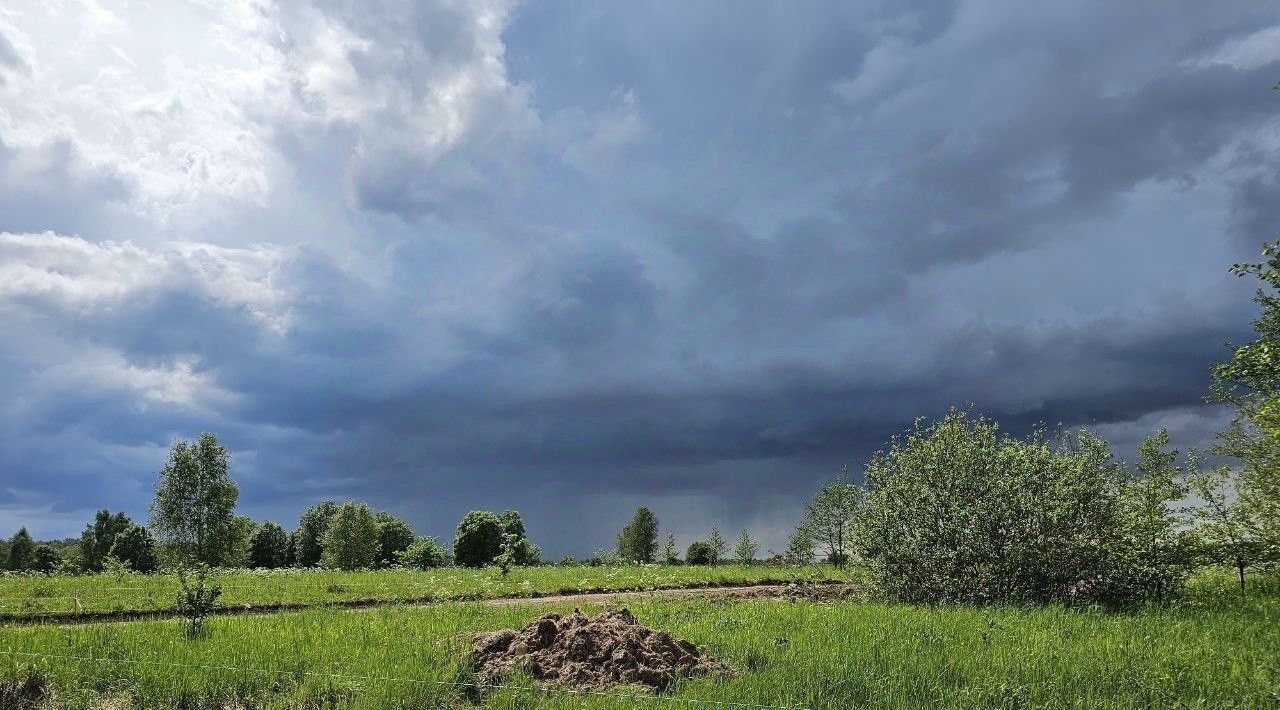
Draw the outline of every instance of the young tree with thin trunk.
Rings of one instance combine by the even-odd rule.
[[[734,556],[737,563],[743,565],[750,565],[754,561],[759,548],[759,543],[755,539],[751,538],[747,530],[743,529],[738,537],[734,550]]]
[[[229,475],[230,454],[212,433],[202,433],[196,442],[175,441],[170,450],[168,462],[160,472],[151,509],[151,527],[161,539],[192,560],[215,566],[226,562],[233,546],[232,538],[240,531],[235,520],[234,511],[238,497],[238,488]]]
[[[676,565],[680,562],[674,533],[668,533],[663,553],[663,557],[667,565]]]
[[[1262,546],[1252,533],[1248,509],[1242,508],[1240,498],[1236,494],[1239,484],[1239,471],[1223,464],[1205,470],[1201,470],[1199,456],[1193,452],[1192,459],[1188,465],[1190,490],[1199,498],[1200,503],[1193,511],[1200,524],[1196,530],[1209,554],[1219,562],[1235,569],[1242,595],[1246,589],[1246,570],[1257,561]]]
[[[726,542],[721,535],[717,527],[713,526],[711,529],[706,542],[710,549],[711,553],[711,564],[716,565],[725,557],[727,546]]]
[[[823,485],[810,503],[806,505],[806,518],[803,526],[813,544],[825,548],[827,559],[838,567],[843,567],[848,563],[854,544],[859,513],[863,504],[864,492],[860,487],[847,481],[847,466],[843,466],[837,479]]]
[[[658,520],[651,510],[643,506],[638,508],[630,521],[623,527],[618,536],[618,553],[622,561],[645,564],[654,562],[657,552]]]
[[[323,562],[325,567],[332,569],[351,570],[372,568],[379,557],[379,527],[373,511],[365,502],[347,501],[341,505],[331,521],[325,534]]]
[[[812,535],[804,524],[800,524],[792,533],[788,540],[788,545],[784,555],[788,563],[798,565],[811,564],[815,553],[815,546]]]

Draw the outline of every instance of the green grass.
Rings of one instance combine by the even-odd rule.
[[[1242,601],[1229,585],[1202,579],[1182,603],[1127,613],[1072,610],[1056,607],[979,609],[847,602],[832,604],[778,601],[646,601],[629,605],[643,622],[694,641],[741,671],[735,679],[685,682],[656,700],[573,696],[546,690],[499,690],[486,697],[484,708],[696,708],[696,700],[821,708],[1274,708],[1280,705],[1280,593],[1261,588]],[[358,611],[322,609],[276,615],[212,619],[208,637],[189,642],[175,620],[69,627],[9,627],[0,632],[0,650],[138,661],[134,664],[0,655],[0,664],[13,676],[33,666],[50,679],[69,707],[84,707],[102,695],[128,695],[144,708],[197,707],[200,699],[238,697],[249,707],[432,708],[470,705],[455,683],[468,677],[462,663],[473,632],[520,625],[555,605],[492,607],[462,603],[425,607],[390,607]]]
[[[789,568],[760,565],[680,566],[649,565],[643,566],[595,567],[583,566],[514,568],[506,579],[493,569],[447,568],[429,571],[393,570],[362,572],[341,572],[312,570],[228,571],[214,575],[214,581],[224,589],[218,606],[231,607],[329,603],[356,600],[461,600],[516,596],[529,596],[607,590],[640,590],[782,581],[793,579],[845,579],[848,575],[828,566]],[[172,609],[179,586],[176,575],[98,575],[78,576],[0,576],[0,617],[82,612],[93,613]]]

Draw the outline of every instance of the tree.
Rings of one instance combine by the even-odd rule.
[[[668,533],[663,553],[663,557],[666,564],[671,565],[676,565],[680,563],[675,537],[673,533]]]
[[[747,529],[743,529],[738,538],[734,550],[735,561],[742,565],[749,565],[754,561],[759,548],[758,542],[749,536]]]
[[[848,467],[842,466],[840,474],[835,481],[830,481],[821,487],[811,502],[806,505],[806,518],[803,525],[813,546],[822,546],[825,550],[828,561],[841,568],[846,565],[853,549],[858,517],[864,498],[863,489],[847,481]]]
[[[651,510],[643,506],[638,508],[629,522],[623,527],[618,536],[618,552],[621,559],[627,562],[640,563],[652,563],[656,556],[657,550],[658,520]]]
[[[113,515],[104,508],[96,513],[94,521],[86,526],[81,536],[79,546],[85,572],[102,572],[103,562],[114,544],[117,536],[133,523],[123,511]]]
[[[812,535],[804,524],[800,524],[792,533],[788,540],[788,545],[784,555],[788,563],[798,565],[811,564],[815,553],[815,544]]]
[[[257,523],[247,516],[233,516],[231,523],[226,532],[218,541],[217,558],[221,566],[242,568],[249,566],[252,539],[258,528]]]
[[[1252,342],[1232,347],[1231,361],[1214,365],[1212,369],[1213,384],[1208,401],[1229,404],[1236,410],[1227,430],[1219,434],[1217,453],[1238,459],[1242,465],[1233,476],[1237,500],[1232,506],[1232,515],[1263,559],[1280,559],[1280,240],[1263,246],[1263,262],[1234,264],[1230,271],[1238,277],[1253,276],[1261,283],[1253,298],[1262,311],[1252,325],[1258,337]]]
[[[398,555],[412,545],[417,539],[417,535],[406,522],[386,512],[378,512],[375,517],[379,526],[379,533],[380,547],[377,561],[379,565],[384,566],[395,564],[398,560]]]
[[[35,547],[30,564],[27,568],[30,571],[44,573],[51,573],[58,569],[62,562],[62,557],[55,549],[48,545],[44,544],[40,544]]]
[[[25,571],[30,569],[35,561],[35,551],[36,545],[26,528],[22,527],[10,538],[8,558],[6,562],[6,569],[12,571]]]
[[[337,511],[339,506],[334,500],[325,500],[306,509],[300,518],[298,527],[295,533],[295,565],[301,567],[314,567],[320,563],[323,555],[324,541],[330,521]]]
[[[1128,563],[1131,570],[1128,581],[1134,588],[1133,595],[1150,599],[1162,599],[1179,589],[1192,568],[1191,547],[1184,518],[1173,506],[1187,495],[1188,487],[1182,481],[1179,469],[1175,464],[1179,452],[1165,450],[1169,442],[1167,431],[1162,429],[1143,440],[1138,450],[1137,475],[1127,486],[1125,499],[1128,511],[1130,551],[1134,558]]]
[[[332,569],[351,570],[372,568],[379,556],[379,526],[373,511],[365,502],[347,501],[340,506],[330,522],[325,535],[323,559],[324,566]]]
[[[168,462],[160,471],[151,510],[151,527],[161,539],[175,547],[183,556],[211,566],[222,564],[231,553],[231,538],[237,533],[234,511],[238,497],[238,488],[229,475],[230,454],[212,433],[202,433],[196,442],[175,441],[170,450]]]
[[[500,552],[502,536],[506,530],[499,517],[490,511],[471,511],[464,516],[457,526],[454,542],[454,557],[457,565],[471,567],[482,567],[492,564]]]
[[[253,568],[274,569],[286,566],[288,555],[289,538],[281,525],[271,521],[266,521],[256,529],[250,540],[249,566]]]
[[[915,602],[1083,602],[1124,603],[1133,599],[1131,556],[1125,552],[1128,531],[1124,490],[1130,474],[1114,460],[1106,441],[1084,430],[1062,435],[1055,446],[1038,429],[1025,440],[1001,433],[993,421],[954,410],[927,428],[918,419],[913,430],[874,455],[865,470],[869,489],[861,514],[857,542],[874,580],[891,596]]]
[[[694,541],[687,548],[685,559],[686,564],[691,565],[709,565],[714,564],[715,556],[712,546],[707,541]]]
[[[539,563],[541,551],[539,547],[531,542],[527,536],[525,526],[518,511],[506,510],[498,515],[505,533],[510,533],[516,536],[516,540],[512,560],[512,564],[520,566],[534,565]]]
[[[434,537],[420,537],[406,549],[398,553],[397,559],[400,564],[409,567],[426,570],[440,567],[444,565],[446,560],[446,553]]]
[[[159,569],[159,561],[155,546],[155,541],[145,527],[132,524],[115,536],[115,542],[107,554],[127,564],[133,571],[141,573],[153,573]]]
[[[710,548],[711,552],[711,556],[710,565],[717,565],[724,557],[728,546],[722,537],[717,527],[713,526],[706,541]]]
[[[1188,466],[1189,489],[1202,501],[1193,510],[1196,519],[1200,524],[1196,530],[1204,546],[1215,561],[1226,564],[1236,570],[1242,595],[1246,589],[1246,570],[1263,557],[1264,544],[1255,534],[1250,512],[1236,493],[1241,487],[1239,470],[1223,464],[1204,470],[1201,466],[1198,456],[1194,455]]]

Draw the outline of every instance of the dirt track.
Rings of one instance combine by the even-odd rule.
[[[648,590],[629,590],[473,599],[359,599],[320,603],[290,603],[217,607],[212,615],[223,616],[265,615],[319,608],[363,610],[387,606],[430,606],[461,603],[483,603],[497,607],[546,604],[597,604],[619,599],[643,599],[647,598],[682,599],[705,597],[730,598],[774,598],[786,596],[791,585],[782,581],[749,585],[716,585]],[[112,623],[123,623],[178,618],[173,610],[125,610],[114,612],[48,613],[16,616],[10,615],[0,616],[0,627],[44,624],[72,626]],[[811,582],[812,589],[848,589],[849,585],[835,581]]]

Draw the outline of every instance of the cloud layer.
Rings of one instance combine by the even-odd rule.
[[[1127,458],[1142,435],[1165,424],[1182,447],[1208,444],[1223,415],[1200,404],[1225,340],[1248,337],[1251,286],[1225,272],[1276,235],[1280,13],[1255,3],[1082,3],[1037,7],[987,1],[714,7],[299,0],[141,4],[86,0],[0,10],[0,316],[0,526],[27,523],[42,537],[73,534],[96,506],[142,514],[169,441],[212,429],[232,447],[245,512],[292,523],[301,507],[323,496],[366,498],[441,536],[471,507],[519,508],[549,552],[581,554],[608,543],[633,506],[648,503],[684,544],[710,526],[749,527],[776,549],[816,483],[846,462],[856,465],[914,418],[969,405],[1023,431],[1038,421],[1099,427]]]

